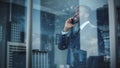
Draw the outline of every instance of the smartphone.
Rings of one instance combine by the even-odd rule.
[[[75,24],[79,22],[79,17],[73,16],[70,23],[73,24]]]

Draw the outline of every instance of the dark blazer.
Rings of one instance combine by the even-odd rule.
[[[73,28],[72,28],[69,34],[65,35],[60,34],[59,36],[59,40],[58,47],[61,51],[62,50],[68,49],[67,60],[67,64],[71,65],[72,66],[76,65],[73,63],[76,61],[77,61],[74,55],[76,53],[74,52],[79,52],[79,50],[83,50],[87,52],[87,57],[92,56],[104,55],[104,44],[103,39],[102,37],[99,29],[90,24],[88,24],[81,30],[79,30],[79,24],[78,24]],[[79,59],[78,63],[80,62],[80,58],[77,59]],[[85,59],[84,61],[86,61]],[[78,54],[79,56],[79,53]]]

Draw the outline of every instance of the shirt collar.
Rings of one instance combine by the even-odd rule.
[[[80,26],[81,31],[86,25],[90,23],[90,21],[87,21],[85,22],[81,25]]]

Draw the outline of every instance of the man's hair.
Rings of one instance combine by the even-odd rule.
[[[92,12],[91,8],[85,5],[80,5],[76,8],[79,9],[80,9],[80,7],[86,8],[85,9],[86,13],[91,14],[91,10]]]

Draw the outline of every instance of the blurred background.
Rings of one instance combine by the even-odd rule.
[[[104,56],[98,57],[100,55],[96,56],[92,56],[88,58],[86,57],[87,55],[87,51],[81,50],[81,63],[79,67],[82,68],[87,68],[85,67],[89,64],[86,63],[88,59],[90,59],[94,58],[100,60],[104,60],[100,62],[103,63],[104,63],[104,68],[110,68],[110,48],[109,21],[109,15],[108,1],[106,0],[33,0],[32,5],[33,3],[32,12],[32,68],[67,68],[66,59],[67,61],[67,50],[63,50],[63,51],[58,49],[57,40],[56,35],[61,33],[62,30],[64,26],[65,21],[74,14],[76,7],[78,7],[80,5],[84,5],[89,6],[92,10],[93,17],[91,20],[95,22],[93,24],[98,27],[101,31],[105,45],[103,46],[97,46],[98,48],[98,54],[102,47],[103,48],[104,54]],[[27,22],[26,24],[27,18],[27,0],[0,0],[0,55],[0,68],[26,68],[26,30]],[[117,49],[117,57],[118,61],[116,62],[120,63],[120,47],[119,43],[120,37],[120,2],[119,0],[115,0],[116,17],[117,29],[117,44],[118,42]],[[96,68],[93,66],[91,66],[91,68]],[[76,68],[78,67],[73,67]],[[68,67],[69,68],[69,64]]]

